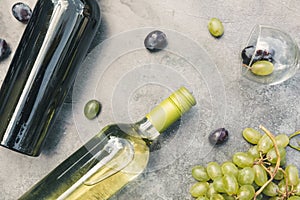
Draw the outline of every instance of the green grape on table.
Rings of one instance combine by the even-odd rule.
[[[286,189],[286,181],[287,180],[283,179],[278,183],[278,188],[280,193],[286,193],[287,189],[289,192],[291,190],[291,186],[288,186]]]
[[[252,167],[254,162],[254,158],[248,153],[244,152],[238,152],[233,155],[233,163],[239,167],[242,168],[248,167]]]
[[[222,193],[223,198],[226,200],[235,200],[237,199],[233,196],[231,196],[225,193]]]
[[[100,102],[94,99],[89,101],[88,101],[85,106],[84,109],[84,114],[86,117],[87,118],[91,120],[97,117],[101,110],[101,106]]]
[[[214,183],[212,183],[215,190],[216,191],[220,193],[224,193],[226,192],[225,189],[223,181],[223,177],[219,176],[221,177],[217,177],[213,182]]]
[[[212,200],[225,200],[223,196],[220,194],[213,194],[211,198],[209,199]]]
[[[263,186],[268,180],[267,173],[263,167],[259,165],[254,165],[253,167],[255,175],[255,180],[254,178],[255,183],[259,186]]]
[[[236,178],[238,175],[239,171],[236,165],[233,163],[229,161],[225,161],[227,162],[222,163],[221,168],[222,173],[225,174],[231,174],[235,176]]]
[[[257,144],[260,139],[262,136],[262,134],[256,130],[252,128],[245,128],[242,133],[243,136],[246,141],[252,144]]]
[[[286,147],[289,143],[289,137],[285,134],[280,134],[276,136],[275,135],[275,139],[277,146],[284,147]]]
[[[253,186],[251,185],[242,185],[239,189],[237,195],[239,200],[249,200],[253,198],[255,194],[255,191]]]
[[[274,196],[276,197],[272,197],[268,200],[282,200],[282,197],[280,196]]]
[[[253,168],[249,167],[246,167],[244,168],[240,170],[239,169],[238,178],[238,183],[241,185],[251,185],[253,182],[255,178],[255,173]]]
[[[295,195],[296,195],[300,196],[300,182],[294,187],[294,191]]]
[[[208,200],[210,199],[204,196],[200,196],[202,197],[199,197],[195,200]]]
[[[263,193],[265,195],[271,197],[277,196],[278,194],[279,188],[277,184],[273,182],[271,182],[264,188]]]
[[[300,196],[292,196],[287,199],[289,200],[300,200]]]
[[[228,195],[232,195],[237,194],[239,187],[236,177],[231,174],[225,174],[222,179],[223,179],[224,188],[226,192]]]
[[[208,175],[205,167],[198,165],[196,167],[195,165],[192,169],[192,174],[193,178],[194,178],[199,181],[201,182],[210,180],[210,177]]]
[[[209,162],[207,165],[206,172],[207,170],[207,173],[212,180],[216,179],[217,177],[221,177],[222,175],[222,171],[220,165],[216,162]]]
[[[261,192],[260,194],[256,196],[256,200],[264,200],[264,196]]]
[[[266,156],[267,156],[269,162],[273,164],[275,164],[277,162],[278,158],[275,148],[274,147],[272,148],[268,151]],[[284,147],[278,146],[278,148],[279,154],[281,159],[285,159],[286,155],[286,151]]]
[[[264,154],[268,152],[274,145],[272,141],[267,134],[264,134],[260,139],[258,142],[258,150],[262,152]]]
[[[274,179],[279,181],[283,179],[284,178],[284,174],[282,170],[278,170],[275,176],[274,175]],[[268,168],[271,173],[274,173],[275,167],[273,166],[271,166]]]
[[[282,158],[280,161],[280,165],[281,167],[285,166],[287,161],[286,162],[286,157]]]
[[[286,174],[289,186],[290,185],[296,186],[299,182],[299,176],[297,167],[294,165],[288,165],[285,169]]]
[[[259,146],[255,145],[251,147],[250,147],[248,151],[249,154],[254,158],[260,158],[260,153],[258,149],[258,147]]]
[[[208,198],[212,197],[213,194],[217,194],[220,193],[216,191],[212,182],[210,185],[209,183],[209,187],[206,193],[206,195]]]
[[[190,189],[190,192],[191,196],[196,197],[205,196],[207,191],[209,187],[209,183],[205,182],[199,182],[195,183]]]

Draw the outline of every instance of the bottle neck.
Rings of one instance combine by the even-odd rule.
[[[161,133],[165,130],[172,124],[176,121],[186,112],[193,106],[197,103],[196,102],[194,98],[190,92],[186,89],[186,88],[182,87],[180,89],[175,92],[153,109],[146,115],[147,123],[150,123],[156,130],[156,131]]]

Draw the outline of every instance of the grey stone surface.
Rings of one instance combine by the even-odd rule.
[[[193,165],[206,163],[212,161],[222,162],[230,159],[234,152],[247,150],[250,146],[241,138],[241,130],[246,127],[258,128],[261,123],[276,134],[281,133],[290,134],[300,129],[300,96],[299,73],[289,80],[281,84],[273,86],[256,84],[242,77],[240,72],[240,52],[246,42],[252,28],[257,24],[265,24],[279,27],[290,34],[299,45],[300,17],[300,3],[296,0],[235,1],[231,0],[151,0],[99,0],[103,21],[93,45],[92,53],[82,67],[81,76],[89,75],[93,68],[102,65],[94,63],[97,58],[95,51],[104,51],[99,57],[107,58],[112,61],[98,79],[87,79],[82,85],[77,81],[64,103],[61,113],[49,135],[41,155],[35,159],[0,147],[0,199],[15,200],[77,149],[99,129],[110,123],[118,121],[133,121],[139,119],[152,107],[169,94],[171,89],[181,83],[181,79],[172,80],[172,73],[182,75],[182,82],[193,88],[198,104],[165,134],[167,135],[159,140],[156,147],[152,147],[152,155],[148,168],[139,178],[128,185],[112,199],[128,199],[173,200],[192,199],[187,191],[194,182],[190,172]],[[128,32],[139,38],[141,33],[151,29],[165,29],[170,36],[178,41],[169,40],[169,50],[152,55],[144,51],[129,37],[126,44],[126,36],[120,46],[114,43]],[[0,4],[0,37],[5,39],[11,44],[14,51],[25,27],[14,19],[10,12],[12,1],[2,0]],[[80,103],[85,102],[82,93],[86,90],[92,90],[89,94],[101,98],[103,109],[101,114],[92,127],[86,127],[87,122],[81,120]],[[207,136],[213,130],[220,127],[226,127],[230,132],[230,138],[226,144],[218,147],[213,147],[208,144]],[[213,38],[207,30],[207,22],[212,17],[217,17],[224,23],[225,33],[220,39]],[[288,148],[288,163],[292,163],[300,167],[300,153]],[[0,83],[1,85],[12,56],[0,64]],[[193,66],[189,61],[198,53],[193,51],[198,48],[200,52],[199,65]],[[117,52],[122,48],[126,53],[110,58],[111,52]],[[33,7],[35,0],[25,1]],[[126,87],[135,89],[126,93]],[[85,73],[86,64],[91,71]],[[95,47],[104,40],[104,45]],[[204,66],[211,62],[216,65]],[[166,76],[167,82],[161,81]],[[149,64],[150,71],[146,68]],[[145,79],[150,84],[145,84]]]

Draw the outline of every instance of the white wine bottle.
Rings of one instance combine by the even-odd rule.
[[[180,118],[182,114],[189,110],[196,102],[192,94],[185,88],[181,87],[146,115],[143,119],[136,123],[132,124],[122,124],[108,125],[82,147],[74,153],[28,191],[19,199],[24,200],[43,200],[62,199],[75,200],[80,199],[85,200],[98,199],[108,199],[128,183],[142,173],[147,165],[149,157],[149,146],[152,140],[156,139],[159,135],[163,131]]]

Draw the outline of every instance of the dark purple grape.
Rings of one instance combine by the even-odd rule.
[[[11,49],[5,40],[0,38],[0,61],[6,58],[10,55],[11,51]]]
[[[253,56],[253,59],[251,64],[253,64],[258,61],[265,60],[270,61],[268,62],[273,62],[273,57],[275,53],[274,49],[266,50],[259,49],[255,51],[255,46],[248,46],[242,50],[242,54],[241,54],[243,62],[243,64],[248,65],[249,65],[252,57]],[[254,56],[252,55],[254,54]]]
[[[243,64],[249,65],[252,57],[254,53],[255,49],[255,47],[253,46],[247,46],[249,47],[245,47],[242,51],[241,55],[243,62]]]
[[[228,131],[224,128],[220,128],[210,133],[209,138],[210,143],[214,145],[218,145],[223,143],[227,141],[228,139]]]
[[[12,12],[15,18],[19,21],[23,23],[27,24],[32,15],[32,11],[30,7],[28,5],[21,2],[17,2],[19,3],[14,4],[12,8]]]
[[[150,32],[146,37],[144,41],[144,44],[147,49],[152,52],[155,52],[160,50],[166,47],[167,43],[167,39],[166,34],[161,31],[157,30]]]
[[[259,50],[256,51],[254,57],[253,56],[253,60],[252,64],[258,61],[263,60],[264,56],[264,51],[259,49]]]

